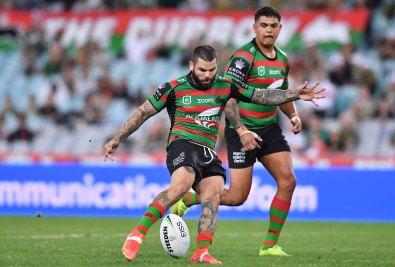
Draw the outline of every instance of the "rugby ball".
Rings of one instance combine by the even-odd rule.
[[[160,237],[161,243],[165,251],[171,256],[176,258],[180,258],[184,256],[187,252],[190,244],[190,237],[189,233],[188,228],[184,220],[180,217],[174,214],[169,214],[164,217],[161,223],[160,228]]]

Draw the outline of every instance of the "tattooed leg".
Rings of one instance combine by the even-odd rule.
[[[206,231],[213,232],[215,231],[216,227],[219,202],[212,199],[208,199],[202,203],[202,211],[198,227],[198,232]]]
[[[165,190],[158,194],[153,201],[162,204],[166,210],[168,209],[175,203],[185,194],[187,193],[192,186],[196,174],[194,168],[190,166],[185,166],[178,169],[172,174],[172,178],[170,186]]]
[[[153,202],[160,203],[166,209],[164,210],[168,210],[172,204],[173,201],[170,199],[169,198],[169,194],[168,190],[170,189],[166,189],[160,193],[154,198]]]

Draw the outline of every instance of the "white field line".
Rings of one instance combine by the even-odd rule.
[[[37,240],[41,239],[45,240],[46,239],[72,239],[87,238],[85,237],[94,238],[112,237],[116,237],[127,236],[124,234],[95,234],[83,233],[85,234],[77,233],[71,233],[67,234],[46,234],[28,235],[30,236],[22,235],[11,235],[3,236],[4,239],[21,239],[25,240],[30,239],[37,239]]]
[[[60,239],[80,239],[89,237],[90,238],[113,238],[124,237],[128,234],[120,234],[122,233],[114,234],[99,234],[79,233],[70,233],[66,234],[48,234],[26,235],[3,235],[2,238],[7,239],[30,240],[37,240]],[[247,235],[240,233],[222,233],[219,235],[227,237],[238,237],[242,236],[244,237]],[[263,232],[255,232],[253,233],[248,233],[249,236],[261,236],[263,237],[265,233]],[[153,234],[158,235],[157,233],[153,233]]]

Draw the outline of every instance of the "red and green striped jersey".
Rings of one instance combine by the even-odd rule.
[[[265,56],[259,49],[254,38],[253,40],[242,47],[235,52],[230,59],[225,69],[225,77],[229,78],[233,78],[243,82],[252,87],[263,89],[288,89],[288,82],[287,78],[290,67],[287,56],[284,52],[277,47],[275,47],[276,57],[272,59]],[[241,119],[245,126],[250,129],[257,129],[265,127],[276,122],[276,118],[277,106],[265,106],[239,101],[238,106]]]
[[[239,100],[249,102],[255,90],[244,85],[240,87],[229,79],[224,78],[217,75],[211,88],[206,90],[201,90],[193,86],[191,81],[190,74],[175,79],[160,86],[157,90],[149,99],[150,102],[158,112],[166,107],[171,123],[171,127],[168,140],[168,144],[178,138],[190,140],[214,149],[217,140],[219,123],[222,113],[227,102],[231,98],[235,98]]]

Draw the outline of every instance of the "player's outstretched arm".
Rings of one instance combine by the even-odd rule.
[[[300,99],[307,101],[311,101],[317,106],[318,106],[315,100],[325,98],[325,96],[320,94],[326,90],[324,88],[316,89],[319,83],[319,82],[314,83],[311,87],[307,87],[307,80],[304,84],[297,89],[280,90],[278,89],[261,89],[255,88],[251,101],[252,103],[264,105],[279,105]]]
[[[121,143],[129,136],[134,132],[149,118],[158,113],[158,112],[148,100],[146,100],[127,120],[124,124],[119,132],[108,142],[104,145],[105,155],[104,160],[108,159],[114,160],[111,154],[114,153]]]

